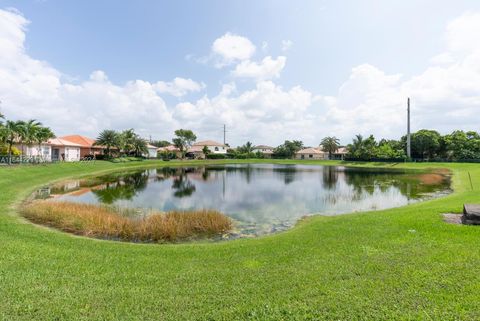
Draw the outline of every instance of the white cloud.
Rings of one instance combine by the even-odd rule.
[[[282,40],[282,51],[287,51],[293,46],[293,42],[290,40]]]
[[[248,78],[263,79],[267,79],[278,78],[286,63],[286,56],[280,56],[276,59],[274,59],[270,56],[266,56],[260,63],[253,62],[249,60],[241,61],[231,73],[236,77]]]
[[[454,19],[447,24],[446,34],[448,49],[455,52],[466,52],[478,50],[480,49],[480,13],[476,12],[468,12]]]
[[[191,92],[198,92],[204,89],[207,86],[203,83],[196,82],[191,79],[187,79],[179,77],[175,77],[173,81],[169,82],[159,81],[154,84],[155,89],[162,93],[167,93],[177,97],[183,96]]]
[[[246,60],[251,58],[255,52],[256,48],[253,44],[248,38],[227,32],[227,33],[222,36],[214,41],[212,45],[212,52],[220,58],[218,62],[217,60],[216,66],[220,68],[238,61]]]
[[[237,141],[241,142],[252,139],[256,142],[265,142],[280,143],[287,138],[300,138],[311,139],[315,132],[315,120],[304,118],[313,102],[313,95],[299,86],[286,90],[270,81],[259,81],[254,89],[237,94],[231,89],[235,86],[230,84],[218,95],[212,98],[204,97],[200,99],[195,103],[182,103],[177,105],[174,114],[187,127],[202,133],[202,136],[216,138],[220,133],[221,124],[227,124],[227,127],[234,128]],[[310,133],[306,129],[312,129]]]
[[[157,95],[152,84],[141,80],[129,82],[122,86],[112,84],[105,73],[100,70],[95,71],[90,75],[90,79],[79,84],[73,84],[63,81],[63,75],[58,71],[46,63],[32,58],[25,53],[25,32],[28,21],[15,11],[0,10],[0,96],[2,100],[1,110],[9,119],[37,119],[49,126],[59,135],[66,134],[74,132],[94,136],[101,130],[106,128],[121,129],[135,127],[140,133],[147,135],[155,131],[162,131],[170,136],[175,124],[170,112],[162,98]]]

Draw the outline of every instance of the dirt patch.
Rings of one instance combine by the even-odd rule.
[[[440,184],[445,180],[445,176],[441,174],[437,173],[424,173],[426,174],[421,174],[417,176],[421,183],[428,185],[436,185]]]
[[[462,215],[463,214],[448,213],[444,213],[446,214],[442,214],[443,218],[443,221],[450,224],[462,224],[462,219],[461,221]]]

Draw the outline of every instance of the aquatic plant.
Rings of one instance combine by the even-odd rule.
[[[172,242],[191,239],[207,238],[227,232],[232,228],[232,222],[229,217],[215,210],[205,210],[185,211],[155,212],[147,216],[132,218],[123,215],[114,207],[66,202],[57,202],[37,200],[22,207],[21,212],[25,217],[35,223],[45,225],[75,234],[98,238],[142,242]]]

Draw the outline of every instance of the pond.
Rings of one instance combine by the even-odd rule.
[[[37,198],[50,198],[54,201],[70,201],[83,203],[112,205],[124,208],[135,208],[148,215],[149,210],[167,211],[177,209],[185,210],[196,209],[216,209],[229,216],[234,220],[236,228],[229,238],[261,235],[283,230],[292,226],[303,216],[312,214],[337,215],[358,211],[375,210],[396,207],[445,195],[450,191],[450,178],[442,174],[406,171],[402,170],[333,166],[254,164],[230,164],[189,167],[169,167],[116,173],[93,178],[69,181],[47,187],[37,194]]]

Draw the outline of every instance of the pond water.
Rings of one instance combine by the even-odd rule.
[[[313,214],[336,215],[358,211],[372,210],[390,208],[441,196],[449,192],[450,181],[448,176],[432,173],[423,173],[399,170],[324,166],[256,164],[240,165],[231,164],[190,167],[171,167],[116,173],[88,179],[70,181],[47,187],[36,195],[40,198],[50,198],[55,201],[69,201],[96,204],[107,204],[121,207],[141,209],[144,214],[151,210],[166,211],[176,209],[216,209],[234,219],[236,228],[231,237],[266,234],[289,228],[301,217]]]

